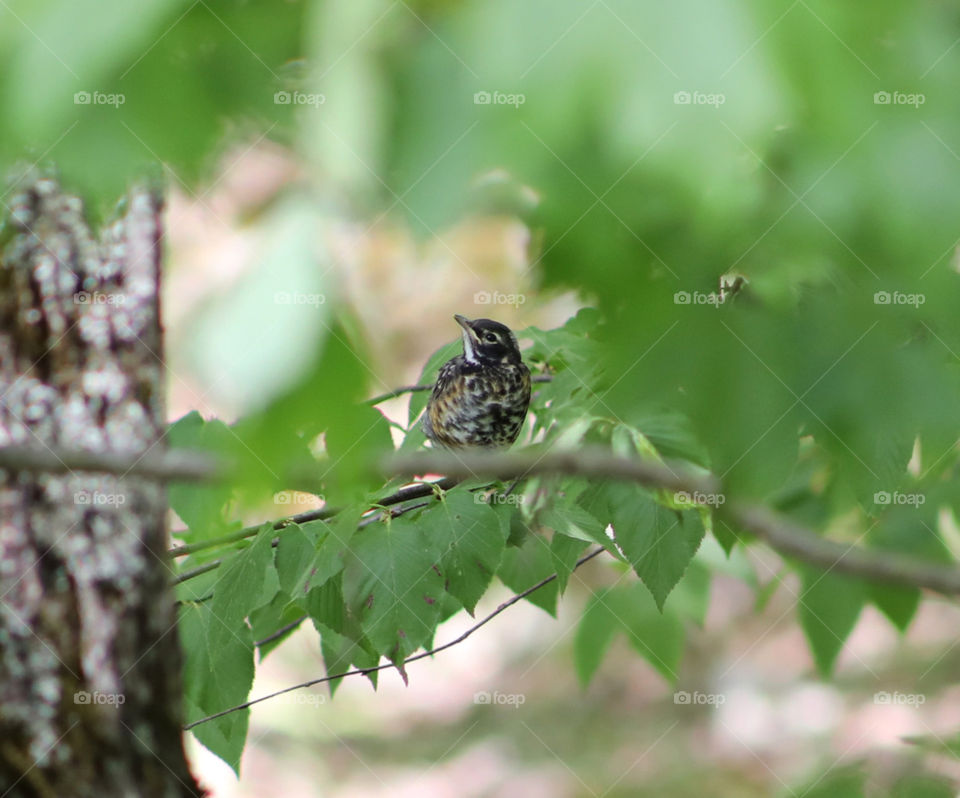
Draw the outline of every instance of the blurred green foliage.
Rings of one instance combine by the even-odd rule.
[[[557,330],[526,329],[528,363],[554,375],[534,399],[532,431],[550,447],[597,443],[634,456],[679,458],[714,471],[735,497],[760,499],[801,522],[867,546],[954,562],[937,517],[940,508],[955,508],[960,285],[955,252],[960,224],[960,117],[953,97],[960,78],[960,15],[947,4],[787,2],[681,0],[674,4],[487,0],[394,3],[384,0],[105,3],[10,0],[0,8],[0,167],[50,162],[96,214],[116,200],[130,182],[161,170],[192,193],[212,178],[221,154],[265,136],[291,147],[309,169],[309,190],[293,193],[267,217],[261,268],[193,322],[198,368],[222,375],[245,415],[231,427],[189,415],[171,430],[174,444],[215,450],[241,461],[237,485],[224,488],[174,487],[170,497],[194,544],[234,531],[240,511],[283,489],[290,469],[317,466],[315,441],[322,440],[320,487],[329,504],[348,508],[332,521],[285,529],[271,556],[268,534],[186,558],[183,569],[223,556],[219,573],[183,584],[182,636],[188,651],[187,713],[192,720],[245,699],[253,674],[253,643],[303,612],[313,618],[330,672],[402,658],[431,641],[436,624],[461,607],[472,611],[494,576],[519,591],[554,573],[559,578],[529,598],[552,613],[577,557],[595,541],[642,578],[596,594],[577,633],[576,668],[585,683],[598,670],[604,649],[619,632],[669,680],[679,661],[685,624],[702,620],[712,568],[693,558],[706,529],[730,552],[740,535],[665,496],[616,485],[546,480],[526,484],[521,507],[477,504],[462,486],[422,511],[356,531],[360,512],[384,492],[370,465],[391,446],[386,419],[361,401],[372,392],[361,330],[328,278],[317,278],[316,236],[329,217],[366,219],[389,211],[425,239],[472,213],[514,213],[542,237],[531,268],[544,291],[573,287],[593,306]],[[921,596],[803,568],[798,614],[821,673],[828,674],[863,605],[872,601],[903,631],[913,617]],[[237,768],[246,730],[245,711],[198,729],[200,739]],[[863,779],[851,770],[816,784],[807,795],[861,795]],[[274,292],[298,292],[330,301],[321,308],[277,307]],[[404,448],[423,443],[415,421],[427,397],[412,398]],[[454,342],[429,360],[424,380],[458,348]],[[736,294],[719,292],[728,273],[747,278]],[[941,794],[933,782],[902,795]],[[480,532],[458,538],[463,524]]]

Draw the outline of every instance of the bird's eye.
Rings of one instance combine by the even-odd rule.
[[[485,341],[490,342],[488,343],[493,343],[497,341],[497,337],[495,334],[487,332],[484,336]]]

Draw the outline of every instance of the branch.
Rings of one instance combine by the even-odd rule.
[[[383,464],[385,472],[393,477],[413,474],[442,473],[448,476],[467,477],[494,477],[502,480],[517,479],[543,474],[557,474],[634,481],[651,487],[690,492],[715,493],[719,491],[719,481],[708,473],[694,474],[688,467],[656,461],[619,457],[600,446],[567,451],[539,452],[535,450],[504,452],[486,450],[449,452],[429,451],[392,455]]]
[[[642,461],[614,456],[604,449],[585,449],[577,451],[539,454],[533,452],[430,452],[397,455],[385,460],[384,469],[388,474],[443,473],[448,475],[495,476],[501,479],[526,477],[541,474],[556,474],[633,481],[651,488],[661,488],[689,493],[722,494],[722,486],[716,478],[654,461]],[[894,553],[871,550],[824,539],[814,531],[762,506],[744,503],[726,502],[717,507],[716,513],[730,520],[733,525],[766,542],[782,555],[849,575],[897,585],[926,588],[947,595],[960,594],[960,569]]]
[[[391,506],[411,500],[432,495],[436,489],[449,490],[461,481],[453,478],[444,478],[433,482],[422,482],[404,487],[375,502],[379,506]],[[236,542],[257,535],[263,524],[248,527],[229,534],[172,548],[168,553],[173,557],[183,556],[207,549]],[[331,517],[340,511],[332,508],[323,508],[304,512],[296,515],[276,520],[273,524],[273,530],[279,532],[289,527],[290,523],[301,524]],[[216,559],[180,573],[170,583],[176,585],[215,569],[222,564],[222,559]],[[401,509],[396,515],[425,506],[425,502]],[[370,519],[362,519],[360,526],[366,525]]]
[[[880,582],[926,588],[945,595],[960,594],[960,570],[915,558],[891,554],[827,540],[781,516],[759,506],[737,505],[731,509],[730,515],[740,527],[767,543],[779,553],[811,564]]]
[[[352,670],[303,682],[246,702],[186,724],[183,730],[189,730],[201,724],[249,707],[295,690],[353,675],[365,675],[382,670],[399,667],[393,663],[387,663],[368,668]],[[442,645],[407,658],[400,664],[401,668],[412,662],[431,656],[459,644],[508,608],[555,580],[558,575],[552,574],[502,603],[493,611],[456,638]],[[598,548],[578,560],[574,566],[573,571],[606,550],[602,548]],[[268,642],[269,638],[260,642]]]
[[[216,460],[205,454],[191,450],[157,450],[138,455],[88,451],[55,447],[13,446],[0,447],[0,470],[62,474],[78,471],[106,473],[123,477],[130,475],[161,481],[207,481],[224,477],[224,472]]]

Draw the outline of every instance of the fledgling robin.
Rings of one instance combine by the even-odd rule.
[[[422,428],[427,438],[436,446],[459,449],[472,447],[493,448],[508,447],[517,439],[528,409],[531,390],[530,372],[522,360],[516,338],[507,326],[489,319],[471,320],[456,314],[455,319],[462,328],[463,353],[449,360],[440,370],[422,420]]]

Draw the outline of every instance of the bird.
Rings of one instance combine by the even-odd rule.
[[[433,445],[448,449],[496,449],[509,447],[516,441],[528,410],[531,391],[530,371],[523,362],[515,334],[506,326],[490,319],[471,320],[458,314],[453,317],[461,328],[463,352],[445,363],[440,369],[421,422],[424,433]]]

